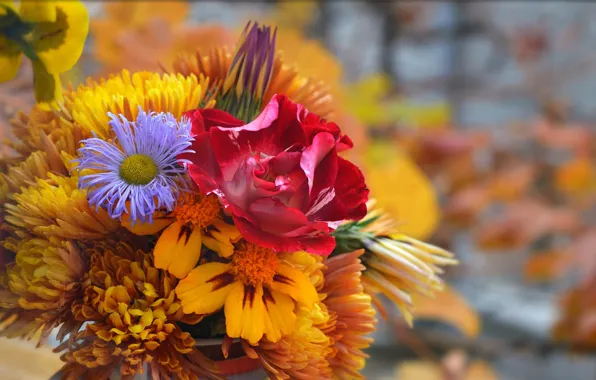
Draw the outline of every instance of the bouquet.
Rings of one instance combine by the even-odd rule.
[[[341,156],[355,144],[333,121],[331,101],[323,83],[301,76],[275,48],[276,31],[271,27],[249,22],[233,51],[221,48],[178,58],[164,73],[122,71],[100,81],[91,80],[13,120],[16,141],[10,145],[19,158],[3,163],[0,184],[3,205],[0,263],[0,333],[5,336],[33,339],[41,343],[54,332],[60,343],[55,349],[65,363],[61,374],[67,379],[131,378],[140,373],[154,379],[220,379],[236,372],[261,368],[272,379],[359,379],[376,321],[374,305],[384,313],[381,295],[390,299],[411,322],[411,293],[429,294],[441,288],[440,266],[456,263],[449,252],[399,234],[389,217],[373,207],[363,174],[356,165]],[[60,16],[77,2],[52,3]]]

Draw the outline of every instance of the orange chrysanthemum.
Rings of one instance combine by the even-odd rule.
[[[335,326],[329,335],[333,342],[332,347],[334,351],[328,359],[333,373],[333,378],[344,379],[364,379],[359,370],[364,368],[367,355],[363,352],[374,340],[368,335],[375,331],[376,325],[375,311],[371,304],[371,297],[364,290],[361,280],[362,271],[366,269],[359,258],[364,251],[360,250],[350,253],[342,254],[331,258],[326,261],[327,268],[324,272],[325,278],[325,283],[322,291],[326,296],[323,301],[331,316],[336,319]]]
[[[192,314],[184,314],[174,291],[178,279],[153,267],[152,256],[122,243],[93,249],[86,253],[90,256],[90,270],[84,285],[84,297],[74,304],[72,310],[76,320],[88,323],[76,337],[76,345],[63,344],[57,350],[68,349],[62,357],[66,363],[63,371],[68,379],[78,379],[82,376],[89,379],[107,378],[118,367],[123,379],[130,379],[137,373],[143,373],[145,366],[149,367],[154,375],[169,377],[174,376],[179,379],[198,379],[198,375],[216,378],[214,365],[195,348],[195,341],[188,332],[183,332],[175,322],[196,323],[203,317]]]

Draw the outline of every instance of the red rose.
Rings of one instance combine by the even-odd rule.
[[[302,106],[294,103],[284,96],[275,95],[267,106],[255,120],[247,124],[220,110],[206,109],[191,111],[184,114],[192,120],[195,138],[193,149],[196,153],[183,157],[190,161],[188,172],[204,193],[216,193],[230,212],[236,225],[246,240],[279,251],[304,251],[326,255],[334,249],[335,239],[329,234],[342,221],[348,219],[356,220],[365,216],[368,191],[361,171],[352,163],[338,156],[338,152],[352,147],[352,141],[346,136],[341,135],[339,127],[309,112]]]

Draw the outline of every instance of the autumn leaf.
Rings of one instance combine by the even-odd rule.
[[[558,149],[568,149],[575,152],[588,152],[592,141],[592,134],[588,126],[574,124],[560,125],[552,123],[544,119],[540,119],[535,121],[532,129],[533,137],[540,143],[545,146]]]
[[[573,233],[582,225],[578,215],[574,210],[561,207],[554,207],[544,202],[529,197],[509,204],[505,211],[500,215],[485,222],[475,231],[475,241],[482,248],[488,250],[514,249],[527,246],[546,234],[557,233]]]
[[[592,277],[584,281],[566,292],[561,299],[560,304],[560,318],[554,326],[552,332],[555,340],[568,343],[578,350],[594,350],[596,347],[596,294],[594,291],[596,284],[596,277],[592,272]]]
[[[569,256],[572,257],[573,262],[572,264],[577,270],[580,282],[589,281],[591,277],[596,276],[596,256],[594,253],[594,247],[596,247],[596,227],[586,229],[586,230],[576,236],[572,243],[566,251]]]
[[[563,193],[573,196],[579,196],[593,194],[596,190],[596,167],[594,162],[588,157],[580,155],[556,168],[554,183],[556,189]]]
[[[571,255],[564,251],[558,250],[551,250],[547,251],[534,253],[525,263],[524,270],[524,278],[529,281],[533,282],[540,281],[550,281],[555,280],[564,275],[569,268],[572,257]]]
[[[444,208],[444,216],[446,220],[459,226],[468,226],[472,224],[483,210],[489,205],[492,199],[489,188],[484,183],[471,185],[457,192],[449,197]]]
[[[481,322],[479,317],[475,310],[470,306],[463,296],[450,287],[446,287],[443,291],[436,292],[434,298],[413,294],[414,314],[416,320],[428,319],[441,321],[449,324],[456,328],[468,337],[475,337],[479,334]]]
[[[510,168],[503,169],[495,173],[489,180],[491,194],[494,200],[501,201],[511,201],[517,199],[529,191],[536,177],[537,173],[536,166],[531,163],[523,163],[523,162]]]

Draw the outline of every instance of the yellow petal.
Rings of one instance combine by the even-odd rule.
[[[247,286],[237,281],[232,287],[226,300],[224,309],[225,313],[227,334],[232,338],[241,338],[245,339],[251,344],[256,345],[265,333],[265,327],[268,322],[268,318],[263,301],[263,290],[262,286],[253,287]]]
[[[230,274],[231,264],[215,263],[208,263],[199,266],[190,272],[187,277],[180,281],[176,288],[176,294],[181,301],[182,309],[185,314],[211,314],[222,308],[232,287],[234,276]]]
[[[280,264],[271,286],[273,290],[288,295],[298,302],[303,304],[308,307],[312,306],[318,299],[318,295],[314,287],[307,276],[300,271],[280,262]]]
[[[264,288],[264,294],[263,299],[267,316],[266,332],[267,339],[273,342],[277,342],[283,336],[291,333],[294,329],[297,317],[294,313],[295,304],[291,297],[285,294],[284,294]]]
[[[177,221],[165,229],[159,238],[154,249],[154,264],[156,268],[167,270],[173,275],[180,279],[184,278],[196,265],[200,257],[202,245],[202,237],[199,229],[194,229]]]
[[[0,35],[0,83],[13,79],[16,75],[20,66],[22,54],[18,47],[13,43],[6,39],[4,36]]]
[[[203,244],[210,249],[218,253],[220,257],[228,258],[233,254],[234,250],[233,242],[234,244],[241,238],[241,234],[236,227],[227,223],[222,220],[216,219],[211,227],[208,231],[209,236],[204,236]]]
[[[50,109],[63,99],[62,86],[58,75],[49,73],[41,62],[37,61],[33,61],[34,81],[34,89],[36,101],[41,108],[48,111]]]
[[[137,235],[142,236],[157,234],[160,231],[171,224],[175,220],[172,218],[163,217],[159,217],[153,216],[153,223],[141,223],[137,222],[133,225],[129,218],[129,214],[125,214],[122,219],[122,225],[131,232]]]
[[[36,24],[32,35],[33,47],[39,58],[45,65],[49,73],[58,74],[66,71],[72,68],[76,63],[82,54],[89,26],[89,19],[86,8],[82,2],[78,1],[61,1],[55,2],[57,15],[55,22],[45,22]]]
[[[23,21],[40,23],[38,22],[56,22],[57,16],[57,11],[55,3],[51,1],[35,1],[27,0],[25,1],[21,1],[20,6],[20,16]]]

